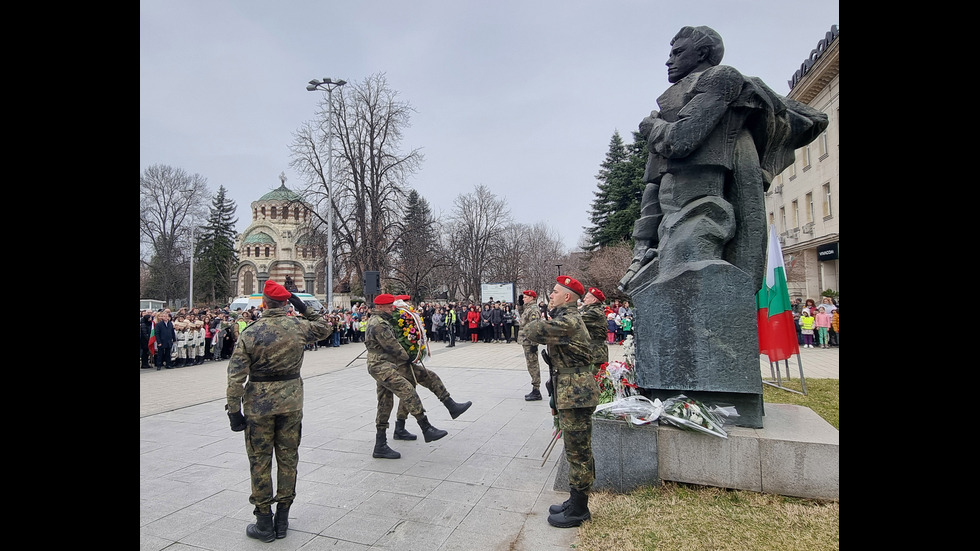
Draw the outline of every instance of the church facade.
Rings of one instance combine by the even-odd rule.
[[[283,182],[281,186],[251,203],[252,222],[244,232],[237,237],[235,244],[240,259],[232,277],[232,283],[236,296],[260,293],[266,281],[270,279],[283,285],[289,276],[299,291],[325,298],[325,241],[310,231],[313,214],[308,203],[304,202],[300,195],[287,188]]]

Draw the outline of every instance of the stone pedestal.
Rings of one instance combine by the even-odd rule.
[[[626,493],[643,486],[657,486],[663,480],[761,492],[815,499],[839,500],[839,432],[809,408],[786,404],[769,404],[765,429],[734,427],[727,429],[728,439],[680,429],[665,424],[630,427],[625,421],[595,420],[592,439],[596,469],[596,479],[592,489]],[[568,491],[568,467],[563,448],[554,451],[560,454],[554,486],[555,491]]]
[[[665,399],[682,393],[711,405],[734,405],[740,414],[738,425],[761,428],[763,415],[761,374],[758,365],[758,332],[753,279],[737,267],[722,261],[705,261],[684,264],[682,270],[661,274],[630,291],[635,306],[636,381],[647,397]]]
[[[596,479],[593,485],[593,490],[606,490],[618,493],[627,493],[642,486],[659,485],[658,470],[657,430],[656,424],[632,426],[623,421],[594,418],[592,442],[596,469]],[[564,449],[558,449],[555,453],[561,453],[554,485],[556,491],[568,491],[568,464],[564,454]]]

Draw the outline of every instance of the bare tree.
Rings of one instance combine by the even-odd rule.
[[[602,290],[608,299],[622,299],[628,297],[618,289],[618,283],[629,266],[632,260],[633,250],[631,244],[625,241],[617,244],[609,245],[596,249],[586,257],[585,266],[587,280],[591,286],[595,286]]]
[[[347,274],[361,281],[366,270],[378,270],[385,276],[390,273],[391,257],[396,245],[397,228],[403,211],[404,190],[407,179],[418,170],[423,157],[417,149],[404,153],[400,149],[403,131],[410,126],[411,105],[397,100],[397,93],[389,87],[383,74],[376,74],[359,83],[351,83],[333,92],[332,119],[328,96],[324,97],[315,118],[296,131],[291,149],[291,166],[303,176],[306,186],[302,193],[306,201],[313,205],[320,224],[327,224],[329,208],[334,208],[334,238],[338,261],[354,272]],[[328,206],[327,149],[327,124],[333,123],[334,149],[334,171],[332,201]]]
[[[207,216],[207,207],[210,196],[206,179],[198,174],[191,175],[179,168],[158,164],[146,168],[140,176],[140,249],[141,265],[149,268],[149,279],[146,286],[146,292],[168,302],[186,292],[188,283],[189,268],[188,261],[191,255],[191,242],[194,226],[204,224]]]
[[[561,265],[565,268],[569,268],[568,254],[558,232],[541,221],[527,229],[527,235],[524,246],[521,247],[521,267],[520,280],[524,288],[534,290],[539,293],[545,293],[553,288],[558,271],[556,266]]]
[[[491,266],[494,261],[494,252],[503,230],[510,222],[510,214],[503,200],[498,198],[483,185],[478,185],[473,193],[457,196],[451,218],[453,229],[450,249],[453,258],[457,261],[463,282],[463,293],[467,296],[480,297],[481,284],[491,273]]]
[[[438,269],[449,264],[442,256],[436,232],[437,225],[427,201],[414,190],[408,194],[406,210],[403,219],[399,225],[399,230],[396,242],[397,258],[392,264],[391,278],[404,290],[418,301],[430,296],[435,287],[433,276]]]

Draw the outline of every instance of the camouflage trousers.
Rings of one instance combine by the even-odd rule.
[[[301,437],[302,410],[295,412],[263,416],[251,416],[246,418],[245,445],[250,465],[251,485],[251,495],[249,501],[255,506],[254,514],[270,514],[272,502],[288,506],[294,501],[298,462],[298,449]],[[277,463],[277,491],[273,498],[272,469],[273,452]]]
[[[541,384],[541,377],[539,361],[538,345],[523,345],[524,352],[527,368],[531,378],[532,387],[535,389],[539,389]]]
[[[403,420],[410,414],[417,417],[424,414],[424,409],[415,387],[415,383],[407,369],[396,369],[390,366],[374,367],[369,366],[368,371],[376,381],[377,406],[376,429],[380,431],[388,429],[395,396],[399,397],[399,414],[400,416],[404,407],[405,417],[398,417]]]
[[[595,479],[595,467],[592,449],[592,417],[595,407],[563,409],[558,410],[559,419],[565,451],[565,455],[569,465],[569,488],[588,493]]]

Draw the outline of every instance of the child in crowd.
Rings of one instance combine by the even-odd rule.
[[[805,309],[801,312],[800,321],[801,332],[803,339],[802,348],[813,348],[815,320],[809,309]]]
[[[822,348],[826,349],[829,348],[829,329],[831,325],[831,317],[827,312],[825,307],[822,305],[817,308],[817,313],[815,317],[815,327],[818,333],[818,345]]]

